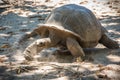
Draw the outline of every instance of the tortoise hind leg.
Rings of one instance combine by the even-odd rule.
[[[77,61],[81,61],[84,56],[85,56],[84,52],[82,48],[76,40],[71,38],[67,38],[66,44],[68,49],[75,58],[76,56]]]
[[[115,41],[111,39],[105,34],[104,33],[99,41],[99,43],[103,44],[105,46],[110,49],[118,49],[119,47],[118,43]]]

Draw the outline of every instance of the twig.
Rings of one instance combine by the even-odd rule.
[[[0,9],[12,7],[12,5],[2,5],[1,7],[0,5]]]
[[[42,18],[42,15],[40,14],[35,14],[27,16],[30,18],[34,18],[38,17]]]

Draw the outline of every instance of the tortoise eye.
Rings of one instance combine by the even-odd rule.
[[[41,47],[45,46],[45,42],[40,42],[36,45],[39,47]]]
[[[44,43],[45,42],[40,42],[40,45],[43,45]]]

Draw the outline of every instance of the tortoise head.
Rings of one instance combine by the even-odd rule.
[[[34,56],[44,49],[45,48],[47,48],[51,46],[51,42],[49,38],[41,38],[43,39],[39,39],[34,42],[27,47],[23,53],[26,60],[30,61],[34,59]]]

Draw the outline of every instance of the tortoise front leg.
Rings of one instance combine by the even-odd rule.
[[[25,58],[25,59],[31,61],[29,60],[33,60],[33,57],[38,53],[45,48],[48,48],[52,46],[53,44],[51,42],[50,38],[41,38],[43,39],[39,39],[35,41],[27,47],[23,53]]]
[[[69,50],[74,57],[82,59],[80,58],[85,56],[84,52],[82,48],[76,40],[71,38],[67,38],[67,41],[66,42],[68,50]]]

